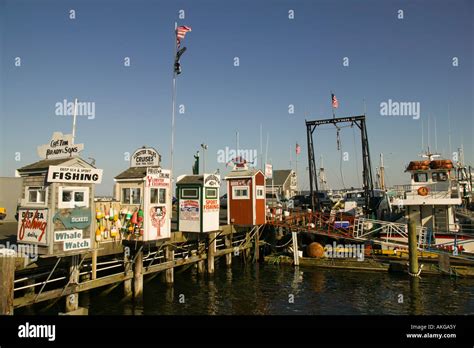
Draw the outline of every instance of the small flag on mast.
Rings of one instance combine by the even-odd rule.
[[[332,107],[334,108],[338,108],[339,104],[338,105],[338,101],[335,95],[332,92],[331,96],[332,102]]]
[[[191,27],[185,26],[178,26],[176,30],[176,34],[177,50],[174,65],[174,73],[177,75],[181,74],[181,70],[180,59],[182,55],[186,50],[186,47],[180,48],[180,44],[182,39],[184,39],[187,32],[191,31]]]
[[[177,47],[179,49],[181,40],[184,39],[187,32],[192,31],[191,28],[192,27],[184,26],[180,26],[176,29]]]
[[[301,148],[299,144],[297,142],[296,145],[296,153],[298,156],[301,152]]]

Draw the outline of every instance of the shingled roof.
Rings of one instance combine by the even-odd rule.
[[[195,184],[202,185],[203,183],[203,175],[188,175],[177,181],[177,184]]]
[[[226,175],[225,179],[237,177],[247,177],[254,176],[259,170],[252,168],[251,169],[245,170],[241,170],[233,171],[231,172]]]
[[[60,165],[75,159],[80,161],[92,167],[89,163],[78,157],[67,157],[69,158],[53,159],[45,159],[23,167],[17,170],[21,173],[23,172],[40,171],[45,171],[49,169],[49,166],[53,165]]]
[[[273,185],[276,186],[283,186],[283,185],[290,175],[292,171],[290,170],[274,170],[273,173]],[[272,179],[267,178],[266,181],[266,186],[271,186],[272,184]]]
[[[115,179],[121,180],[126,179],[140,179],[145,177],[147,173],[147,168],[160,168],[160,166],[152,166],[148,167],[131,167],[122,172],[116,176],[115,175]]]

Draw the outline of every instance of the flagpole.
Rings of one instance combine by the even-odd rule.
[[[298,154],[296,151],[295,158],[295,168],[296,184],[296,192],[299,193],[298,188],[298,160],[297,162],[298,158]]]
[[[72,144],[74,144],[75,140],[76,130],[76,126],[77,108],[77,104],[78,98],[75,98],[74,109],[73,121],[72,134]]]
[[[173,184],[174,170],[174,145],[175,123],[176,96],[177,91],[176,82],[176,70],[173,65],[173,80],[172,85],[173,83],[172,98],[172,119],[171,140],[170,159],[171,163],[170,174],[170,181],[171,179],[170,185],[171,185],[169,194],[172,199]],[[174,37],[174,51],[173,60],[174,62],[177,52],[177,22],[175,22]]]

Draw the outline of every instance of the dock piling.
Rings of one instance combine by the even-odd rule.
[[[142,248],[140,248],[135,256],[135,261],[133,265],[133,274],[134,272],[133,281],[133,292],[134,300],[139,301],[143,300],[142,299],[143,293],[143,252]]]
[[[299,261],[298,244],[297,232],[292,232],[293,251],[294,259],[294,264],[295,266],[299,266]]]
[[[225,236],[225,240],[224,241],[226,250],[232,248],[232,234]],[[232,252],[230,252],[225,255],[226,261],[226,266],[231,267],[232,263]]]
[[[13,315],[14,309],[14,284],[15,262],[15,254],[13,251],[6,249],[2,249],[0,252],[0,315]]]
[[[69,284],[79,284],[79,274],[80,276],[79,267],[79,261],[80,255],[72,255],[71,258],[69,270]],[[76,311],[79,307],[79,293],[74,293],[67,296],[66,298],[65,313]]]
[[[416,229],[416,225],[414,221],[409,221],[408,228],[409,255],[409,274],[413,276],[417,276],[419,271],[418,262],[417,240]]]
[[[168,284],[172,284],[174,281],[174,267],[172,267],[165,270],[165,282]],[[172,261],[170,262],[174,261],[174,252],[173,247],[170,245],[165,247],[165,259],[167,262]]]
[[[210,275],[214,274],[215,266],[214,261],[215,261],[216,241],[216,232],[211,232],[213,233],[209,233],[208,240],[208,251],[207,255],[208,265],[208,272]]]
[[[132,264],[130,255],[128,251],[129,249],[125,248],[124,255],[124,273],[126,277],[132,269]],[[124,296],[126,297],[130,297],[133,295],[132,286],[132,279],[128,279],[124,280]]]

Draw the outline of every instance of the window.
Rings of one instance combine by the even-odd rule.
[[[233,189],[233,199],[249,199],[249,187],[247,186],[234,186]]]
[[[139,188],[122,188],[122,193],[121,202],[124,204],[140,204],[141,202],[141,189]]]
[[[256,189],[256,198],[259,199],[263,199],[265,195],[264,193],[265,191],[264,192],[264,187],[262,186],[257,186]]]
[[[195,198],[195,199],[199,198],[199,193],[197,188],[187,188],[181,190],[181,198]]]
[[[45,204],[46,200],[46,189],[45,189],[41,187],[27,187],[27,203],[34,204]]]
[[[447,181],[448,177],[446,172],[436,172],[432,174],[432,181],[435,182],[443,181]]]
[[[59,199],[58,200],[58,207],[62,209],[67,208],[71,209],[77,207],[89,207],[89,187],[59,187],[58,192]]]
[[[206,196],[205,194],[206,199],[217,199],[217,189],[215,188],[206,188]]]
[[[166,202],[166,189],[164,188],[160,188],[159,191],[159,203],[161,204],[165,204]]]
[[[427,182],[428,176],[427,178],[427,173],[415,173],[413,176],[415,182]]]
[[[150,203],[153,204],[166,204],[166,189],[164,188],[151,188],[150,191]]]

